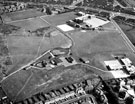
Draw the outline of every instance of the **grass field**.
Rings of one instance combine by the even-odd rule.
[[[45,33],[50,34],[50,37],[44,37],[43,39],[43,36],[37,36],[29,33],[26,31],[30,30],[31,32],[41,28],[47,27],[49,26],[46,22],[39,18],[32,18],[34,19],[30,19],[14,22],[8,23],[14,26],[17,26],[21,28],[16,32],[13,33],[8,36],[7,35],[7,40],[9,51],[13,61],[13,65],[10,66],[8,72],[8,74],[16,70],[20,67],[26,64],[32,60],[33,59],[37,57],[44,52],[50,49],[62,46],[67,46],[72,43],[71,42],[65,35],[56,30],[52,28],[50,28],[47,30],[45,30]],[[62,41],[59,41],[60,40]]]
[[[133,5],[135,8],[135,0],[123,0],[132,7]]]
[[[69,83],[78,82],[78,81],[83,79],[89,77],[93,78],[94,76],[93,71],[89,70],[89,68],[84,67],[80,65],[76,65],[78,66],[74,66],[67,68],[62,67],[62,66],[55,69],[50,70],[46,70],[32,69],[31,70],[33,70],[32,73],[29,68],[28,72],[23,70],[11,76],[9,80],[5,80],[2,84],[3,87],[7,94],[10,99],[14,100],[19,101],[28,97],[29,97],[34,94],[38,92],[43,91],[47,92],[52,89],[57,88],[64,85],[68,85]],[[12,85],[9,84],[12,83]],[[13,82],[14,80],[14,84]],[[10,91],[9,89],[10,87]],[[89,76],[90,75],[92,76]],[[25,83],[26,82],[28,83]],[[16,86],[18,87],[15,87]]]
[[[28,10],[25,10],[11,13],[9,13],[5,15],[3,15],[5,21],[9,21],[7,22],[18,20],[24,19],[31,18],[39,16],[45,15],[45,14],[39,11],[35,10],[37,9],[30,10],[32,9]]]
[[[69,13],[65,13],[58,15],[51,16],[45,17],[42,18],[46,20],[53,25],[59,25],[67,23],[65,22],[73,19],[76,17],[77,17],[74,12],[67,12]]]
[[[68,38],[63,35],[63,34],[58,31],[54,31],[56,32],[56,35],[54,36],[49,37],[51,38],[46,37],[42,38],[44,37],[31,36],[27,37],[29,36],[9,36],[7,37],[9,52],[11,56],[13,61],[13,65],[10,67],[13,67],[9,70],[9,74],[10,73],[16,70],[21,66],[28,63],[31,60],[37,57],[43,53],[44,52],[50,49],[58,47],[65,46],[69,44],[71,44]],[[50,34],[54,34],[53,32]],[[59,41],[60,40],[62,41]]]
[[[9,24],[20,27],[23,29],[33,31],[39,28],[50,26],[48,24],[43,21],[43,20],[38,17],[37,18],[29,19],[20,21],[14,22],[9,23]]]
[[[29,68],[29,72],[25,71],[20,71],[3,81],[2,85],[5,91],[10,99],[18,101],[26,98],[36,93],[44,90],[47,91],[52,88],[56,88],[65,84],[71,83],[75,81],[78,81],[89,76],[93,77],[93,73],[112,78],[113,76],[108,73],[107,74],[100,70],[95,69],[91,67],[85,67],[82,65],[77,65],[65,68],[64,66],[58,67],[54,69],[50,70],[41,70],[33,68],[31,68],[33,74],[32,75],[30,70]],[[85,32],[78,31],[74,31],[68,32],[70,36],[74,41],[74,45],[72,48],[72,53],[79,57],[87,57],[90,61],[90,65],[97,67],[104,70],[107,70],[104,65],[103,61],[113,59],[112,55],[117,54],[127,54],[127,57],[131,58],[131,60],[135,62],[134,59],[135,56],[127,46],[124,41],[120,34],[110,22],[104,26],[102,27],[107,28],[109,29],[107,30],[102,31],[96,30],[94,31],[90,30]],[[52,31],[50,35],[50,37],[43,37],[45,38],[40,37],[28,36],[30,37],[24,36],[7,36],[9,48],[10,55],[16,56],[12,59],[15,60],[14,65],[11,70],[13,70],[17,67],[20,66],[35,57],[38,49],[39,49],[38,56],[39,54],[47,50],[52,48],[61,46],[64,44],[69,44],[70,42],[65,36],[57,31]],[[64,14],[63,14],[51,17],[44,17],[45,21],[46,20],[53,25],[59,25],[64,23],[69,20],[74,18],[75,17],[74,13],[66,13]],[[16,89],[12,87],[17,86]],[[40,44],[40,48],[39,48],[39,44]]]
[[[74,41],[75,43],[75,45],[72,50],[74,53],[81,57],[89,57],[90,61],[91,59],[91,64],[95,66],[95,65],[100,68],[103,68],[101,64],[102,62],[103,64],[103,61],[107,60],[112,59],[112,54],[115,53],[119,52],[123,53],[124,52],[128,52],[130,51],[125,44],[124,41],[118,32],[116,31],[98,32],[94,31],[90,31],[88,32],[84,32],[86,33],[80,32],[76,32],[70,35]]]
[[[134,36],[135,32],[135,28],[132,27],[125,24],[118,23],[121,28],[127,36],[131,42],[135,45],[135,34]]]

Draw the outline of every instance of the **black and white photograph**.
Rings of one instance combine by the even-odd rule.
[[[0,0],[0,104],[135,104],[135,0]]]

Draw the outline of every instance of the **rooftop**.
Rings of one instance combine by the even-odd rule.
[[[114,70],[123,68],[119,61],[117,60],[110,60],[108,61],[104,61],[105,65],[110,67],[110,68]]]

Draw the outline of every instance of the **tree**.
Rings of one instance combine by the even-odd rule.
[[[125,104],[133,104],[133,99],[131,97],[127,97],[125,100]]]
[[[46,7],[46,11],[47,15],[51,15],[52,13],[51,9],[48,7]]]

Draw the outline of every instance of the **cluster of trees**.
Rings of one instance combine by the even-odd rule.
[[[120,104],[119,101],[118,96],[116,94],[108,84],[104,81],[102,81],[103,85],[104,85],[104,89],[107,93],[106,94],[109,104]]]

